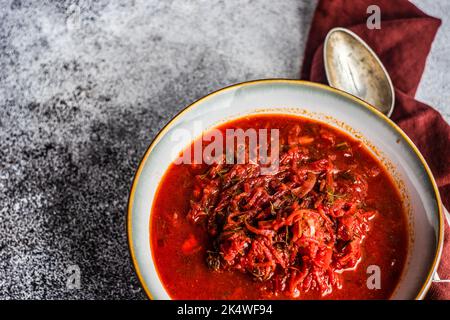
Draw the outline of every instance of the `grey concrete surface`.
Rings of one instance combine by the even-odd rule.
[[[236,82],[269,77],[297,78],[315,1],[221,0],[81,1],[0,1],[0,299],[145,299],[130,264],[125,229],[125,214],[130,183],[140,158],[157,131],[183,106],[212,91]],[[419,3],[422,9],[445,20],[435,42],[418,95],[420,99],[433,105],[450,120],[449,92],[450,18],[444,17],[450,10],[450,0],[427,0]],[[80,269],[80,289],[66,286],[73,266]]]

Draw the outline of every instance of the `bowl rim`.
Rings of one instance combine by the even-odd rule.
[[[138,180],[145,164],[156,143],[163,137],[172,125],[174,121],[186,113],[193,107],[201,103],[206,99],[229,90],[252,85],[261,84],[275,83],[294,84],[313,87],[337,94],[343,97],[354,101],[371,112],[398,132],[405,140],[421,162],[433,187],[436,202],[438,209],[438,218],[439,222],[438,229],[438,240],[433,261],[426,278],[414,299],[419,300],[423,299],[430,287],[434,273],[437,271],[442,252],[444,237],[444,219],[443,206],[438,188],[431,170],[418,148],[400,127],[389,118],[370,104],[359,98],[351,94],[327,85],[305,80],[281,78],[270,78],[266,79],[257,79],[233,84],[214,91],[196,100],[181,110],[166,124],[162,128],[153,139],[142,157],[133,178],[128,199],[126,221],[127,243],[133,268],[141,286],[143,288],[146,295],[150,300],[155,300],[142,277],[133,247],[132,227],[131,227],[133,203]]]

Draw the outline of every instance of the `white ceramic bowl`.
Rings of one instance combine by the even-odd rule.
[[[421,299],[426,294],[439,261],[443,242],[443,216],[441,203],[437,187],[430,170],[420,153],[404,132],[385,116],[363,101],[351,95],[330,87],[305,81],[276,79],[254,81],[235,85],[217,91],[193,103],[177,115],[164,127],[151,144],[145,154],[136,173],[129,198],[128,215],[128,232],[130,252],[137,275],[148,296],[153,299],[170,299],[157,274],[151,252],[149,225],[152,205],[157,187],[168,166],[174,159],[174,144],[170,136],[180,128],[193,132],[201,120],[201,130],[207,130],[231,119],[240,117],[247,114],[266,113],[294,114],[328,123],[363,141],[384,164],[393,177],[401,192],[408,215],[410,226],[410,245],[406,268],[392,299]],[[177,152],[181,152],[185,146],[179,145]]]

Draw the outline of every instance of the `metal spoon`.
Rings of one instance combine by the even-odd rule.
[[[330,30],[326,37],[324,47],[324,63],[327,79],[330,86],[340,89],[356,96],[368,102],[384,114],[389,117],[392,113],[394,106],[395,97],[393,84],[386,70],[378,57],[366,43],[354,33],[347,29],[343,28],[335,28]]]

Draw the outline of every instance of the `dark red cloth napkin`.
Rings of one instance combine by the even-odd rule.
[[[396,99],[395,109],[392,118],[406,133],[413,141],[426,159],[436,179],[444,205],[450,209],[450,127],[438,112],[431,107],[414,99],[425,65],[430,48],[441,22],[440,20],[427,15],[412,4],[405,0],[320,0],[315,12],[307,43],[301,75],[302,79],[326,83],[322,52],[324,39],[328,31],[334,27],[346,27],[354,32],[367,42],[380,58],[391,77],[395,87]],[[450,279],[450,229],[446,222],[444,249],[438,273],[441,279]],[[381,14],[381,29],[369,30],[365,24],[368,18],[367,7],[374,4],[379,5]],[[450,299],[450,283],[433,283],[427,297],[431,299]]]

